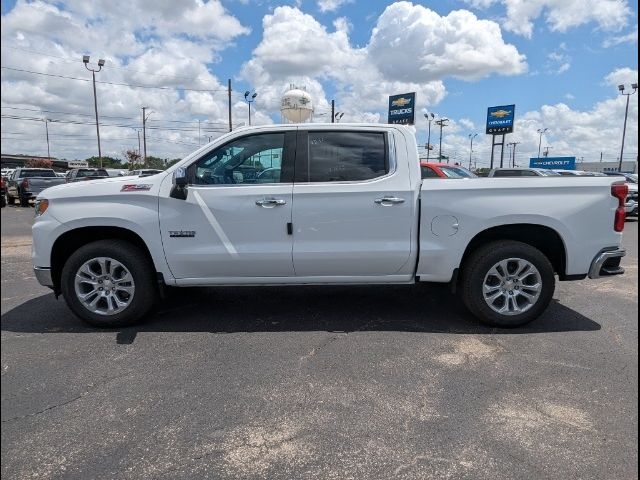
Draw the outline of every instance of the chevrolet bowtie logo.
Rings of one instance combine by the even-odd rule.
[[[499,111],[492,112],[489,114],[493,117],[502,118],[510,115],[511,113],[510,111],[504,110],[497,110]]]
[[[411,100],[407,98],[402,97],[392,101],[391,105],[394,107],[402,107],[412,102],[411,101]]]

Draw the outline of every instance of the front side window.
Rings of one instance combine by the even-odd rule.
[[[494,172],[494,177],[505,177],[522,176],[522,172],[521,171],[513,170],[498,170]]]
[[[198,185],[215,185],[280,183],[285,133],[270,133],[253,135],[239,138],[228,143],[208,153],[195,163],[195,176],[194,183]]]
[[[389,171],[388,159],[385,134],[381,132],[359,132],[309,131],[308,136],[308,177],[310,182],[326,182],[363,181],[386,175]]]

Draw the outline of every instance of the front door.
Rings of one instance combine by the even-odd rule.
[[[217,278],[225,282],[237,278],[240,282],[248,277],[288,277],[294,275],[292,259],[292,238],[288,229],[292,214],[293,164],[295,153],[295,127],[278,131],[269,130],[238,137],[205,153],[187,168],[190,180],[186,200],[171,198],[164,187],[160,196],[160,224],[162,241],[168,265],[176,279],[201,280],[205,283],[216,283]]]

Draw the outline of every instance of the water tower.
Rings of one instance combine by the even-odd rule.
[[[281,114],[283,119],[289,123],[301,123],[309,121],[312,118],[313,112],[312,96],[307,92],[305,87],[297,87],[291,83],[289,90],[284,93],[281,102]]]

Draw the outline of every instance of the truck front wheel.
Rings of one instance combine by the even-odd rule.
[[[523,325],[537,318],[547,307],[553,296],[555,285],[555,280],[553,268],[547,257],[539,250],[525,243],[514,241],[495,241],[484,245],[470,255],[463,266],[460,292],[467,308],[482,322],[496,327],[515,327]]]
[[[70,309],[79,317],[91,325],[101,327],[114,327],[130,325],[139,320],[150,311],[156,301],[157,293],[154,269],[145,252],[131,243],[120,240],[101,240],[83,246],[72,254],[63,267],[61,277],[61,287],[62,293]]]

